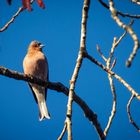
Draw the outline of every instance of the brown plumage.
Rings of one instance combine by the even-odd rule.
[[[24,73],[27,74],[34,76],[46,81],[48,80],[48,64],[47,59],[43,53],[42,50],[42,44],[37,41],[32,41],[29,46],[28,49],[27,53],[23,61],[23,65]],[[50,119],[50,117],[46,104],[46,102],[47,88],[34,84],[30,83],[28,83],[32,91],[39,108],[39,111],[40,121],[46,118],[49,119]]]

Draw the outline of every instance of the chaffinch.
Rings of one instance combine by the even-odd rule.
[[[23,61],[23,65],[24,73],[30,75],[34,76],[41,79],[45,81],[48,81],[48,63],[47,59],[42,51],[42,48],[44,45],[37,41],[32,41],[29,46],[28,49],[27,53]],[[28,83],[30,88],[31,88],[32,92],[37,103],[39,108],[39,120],[41,121],[46,118],[49,119],[50,119],[50,115],[47,108],[46,104],[47,88],[40,86],[36,84],[30,83]]]

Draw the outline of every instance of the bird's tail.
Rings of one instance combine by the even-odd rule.
[[[38,102],[39,110],[39,120],[41,121],[47,118],[48,119],[50,119],[50,115],[47,108],[45,100],[44,100],[40,102]]]

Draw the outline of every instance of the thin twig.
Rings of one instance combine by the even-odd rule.
[[[116,109],[116,97],[115,88],[111,74],[108,73],[108,77],[110,84],[112,94],[113,98],[112,109],[111,114],[108,120],[108,122],[105,129],[104,130],[104,135],[107,136],[108,131],[112,123],[113,119],[115,115]],[[98,51],[100,55],[106,63],[106,67],[111,70],[115,65],[115,60],[111,66],[111,62],[114,52],[116,40],[116,38],[114,38],[114,39],[110,53],[109,57],[107,58],[105,57],[101,51],[100,47],[98,45],[97,47],[97,51]]]
[[[12,17],[0,30],[0,32],[2,32],[6,30],[10,25],[11,24],[12,24],[19,15],[20,13],[24,11],[25,8],[22,6],[23,7],[19,7],[19,9],[17,11]],[[31,0],[31,5],[34,1],[35,0]]]
[[[111,114],[108,120],[108,122],[105,129],[104,130],[104,135],[107,136],[108,130],[109,130],[111,125],[113,121],[114,116],[115,118],[116,108],[117,101],[116,98],[116,92],[114,84],[112,77],[113,76],[109,73],[108,72],[108,77],[111,89],[112,97],[113,95],[112,107]],[[124,37],[125,36],[127,32],[126,33],[126,30],[118,40],[117,39],[115,36],[114,38],[110,52],[108,59],[104,56],[99,47],[98,45],[97,49],[103,59],[106,63],[106,68],[112,70],[115,65],[116,61],[116,60],[115,58],[113,62],[111,66],[111,61],[113,57],[115,49]],[[132,21],[130,24],[132,25]]]
[[[113,98],[112,103],[112,107],[111,114],[108,120],[108,122],[105,129],[104,130],[104,135],[107,136],[108,132],[108,131],[110,128],[112,123],[115,116],[116,110],[116,106],[117,102],[116,97],[116,92],[113,80],[111,74],[108,74],[108,77],[111,89],[112,96]]]
[[[16,17],[18,17],[21,12],[22,12],[24,8],[22,7],[21,6],[18,10],[13,16],[10,20],[10,21],[7,22],[0,30],[0,32],[2,32],[8,28],[10,24],[14,22]]]
[[[0,67],[0,75],[1,75],[11,78],[18,80],[22,80],[28,82],[40,85],[41,86],[47,87],[52,90],[54,90],[58,92],[61,92],[67,96],[69,95],[69,89],[61,83],[59,82],[49,82],[51,81],[47,82],[43,81],[42,80],[37,78],[30,75],[27,75],[20,73],[19,72],[8,69],[1,66]],[[97,116],[89,107],[84,100],[82,100],[74,91],[73,99],[80,107],[83,111],[88,120],[90,121],[97,131],[98,134],[102,140],[104,140],[104,136],[103,131],[97,118]]]
[[[112,108],[110,117],[109,117],[107,125],[104,131],[104,135],[107,136],[109,130],[113,121],[114,116],[115,118],[116,108],[117,101],[116,98],[116,92],[114,82],[112,78],[112,75],[108,73],[108,77],[110,85],[112,95],[113,99],[112,104]],[[111,50],[110,49],[110,54],[106,62],[106,67],[111,70],[115,65],[114,63],[111,67],[111,61],[113,57],[115,49],[117,44],[116,43],[116,39],[114,36],[114,38]]]
[[[132,95],[128,102],[127,107],[127,112],[130,123],[136,128],[138,132],[140,132],[140,128],[139,127],[135,122],[132,117],[130,109],[130,104],[131,106],[132,100],[133,100],[135,96],[133,95]]]
[[[137,36],[131,27],[131,26],[124,24],[117,15],[117,12],[115,8],[114,9],[114,4],[113,0],[109,0],[109,9],[112,15],[112,17],[118,25],[129,33],[134,42],[134,45],[133,50],[128,59],[126,63],[126,66],[129,67],[130,67],[133,60],[136,54],[139,47],[139,41]]]
[[[67,129],[67,123],[65,123],[62,131],[60,135],[57,140],[62,140],[63,137]]]
[[[125,36],[127,32],[126,31],[121,35],[123,36],[119,36],[121,37],[116,41],[114,45],[115,47],[116,48],[120,42]]]
[[[100,45],[96,45],[96,48],[102,58],[106,63],[107,61],[107,59],[103,54],[99,46]]]
[[[112,51],[114,54],[114,49],[118,46],[121,41],[125,36],[127,32],[125,31],[122,35],[121,37],[120,35],[120,37],[117,41],[115,37],[114,39],[114,42],[112,48],[110,52],[110,58],[112,54],[113,56]],[[107,59],[103,54],[99,46],[100,45],[96,45],[96,48],[102,58],[106,63],[107,61]],[[131,26],[132,25],[134,21],[132,20],[129,25]],[[114,60],[114,64],[112,65],[114,65],[116,60]],[[112,69],[112,68],[111,67],[111,69]]]
[[[117,12],[116,10],[117,14],[121,15],[123,17],[138,18],[140,18],[140,15],[132,15],[128,13],[124,13],[120,11],[117,10]],[[98,0],[103,6],[109,10],[109,6],[104,2],[102,0]]]
[[[84,0],[84,2],[82,12],[81,30],[81,34],[80,47],[77,59],[77,62],[75,66],[74,71],[71,78],[70,82],[69,95],[67,106],[67,111],[66,120],[65,120],[67,124],[68,140],[72,140],[72,126],[71,128],[72,122],[71,120],[72,116],[72,107],[73,97],[75,86],[78,76],[79,71],[81,67],[83,59],[83,53],[86,49],[86,29],[87,21],[88,13],[90,2],[90,0]]]

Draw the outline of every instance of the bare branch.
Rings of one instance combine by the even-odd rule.
[[[136,54],[139,47],[139,41],[137,36],[131,27],[123,23],[117,15],[117,12],[115,8],[114,9],[114,4],[113,0],[109,0],[109,8],[112,15],[112,17],[120,27],[126,30],[130,35],[134,42],[134,45],[132,53],[131,52],[130,56],[127,61],[126,64],[127,67],[130,67],[133,60]]]
[[[111,60],[114,54],[115,49],[119,44],[125,36],[127,32],[126,31],[119,37],[118,41],[116,37],[114,37],[114,38],[111,50],[110,51],[110,55],[108,59],[110,60],[108,60],[109,62],[110,63],[111,63]],[[130,25],[132,25],[132,22],[130,22]],[[109,65],[110,65],[110,64],[109,64]]]
[[[117,40],[117,39],[115,36],[114,39],[111,50],[110,51],[110,57],[108,59],[110,58],[111,60],[114,52],[114,49],[118,46],[121,41],[125,36],[127,32],[126,31],[121,35],[123,36],[119,36],[121,37]],[[100,45],[96,45],[97,50],[104,61],[107,62],[107,59],[103,54],[99,46]],[[129,25],[131,26],[133,24],[133,20],[132,20]],[[115,65],[116,61],[116,60],[112,63],[115,63],[112,65]],[[114,66],[111,68],[112,69]],[[110,60],[109,59],[109,61],[110,61]]]
[[[70,83],[69,96],[67,106],[67,113],[66,120],[65,120],[67,124],[68,140],[72,140],[72,126],[71,128],[72,122],[71,120],[72,116],[72,107],[73,97],[76,81],[78,77],[78,74],[82,64],[83,58],[83,53],[86,49],[86,43],[85,45],[86,39],[86,28],[87,22],[88,12],[90,4],[90,0],[84,0],[84,2],[82,12],[81,30],[81,34],[80,47],[77,59],[77,62],[75,66],[74,71],[71,78]]]
[[[131,0],[131,2],[136,3],[134,4],[140,5],[140,1],[138,0]]]
[[[0,75],[6,76],[10,78],[13,78],[17,80],[22,80],[28,82],[37,84],[41,86],[47,87],[52,90],[54,90],[58,92],[62,92],[63,93],[67,96],[69,95],[69,89],[62,84],[63,83],[58,82],[54,83],[56,82],[48,82],[42,81],[42,80],[32,76],[23,74],[16,71],[13,71],[8,69],[1,66],[0,67]],[[99,122],[98,121],[97,116],[88,106],[74,91],[73,99],[80,107],[83,111],[88,120],[90,121],[97,131],[98,134],[102,140],[104,140],[104,136],[103,131],[101,127]]]
[[[106,70],[107,68],[110,72],[115,65],[116,62],[116,58],[114,61],[112,65],[111,66],[111,61],[113,57],[115,49],[119,44],[126,34],[127,33],[126,30],[118,40],[117,39],[115,36],[114,38],[110,52],[110,54],[108,58],[105,57],[101,51],[98,45],[97,47],[96,45],[97,49],[97,50],[102,58],[103,58],[106,63]],[[117,102],[116,97],[116,93],[114,83],[112,77],[112,76],[109,72],[108,74],[108,78],[110,83],[111,91],[113,98],[112,108],[110,118],[109,116],[108,122],[105,129],[104,130],[104,134],[106,137],[113,121],[114,116],[115,118],[116,108],[116,104]],[[130,24],[131,26],[133,22],[131,22]],[[99,64],[98,60],[97,63]]]
[[[123,17],[138,18],[140,18],[140,15],[132,15],[128,13],[124,13],[120,11],[117,10],[117,12],[116,10],[117,14],[121,15]],[[102,0],[98,0],[103,6],[109,10],[109,6],[104,2]]]
[[[131,103],[135,96],[133,95],[132,95],[128,102],[127,106],[127,110],[128,116],[130,122],[138,131],[139,132],[140,132],[140,128],[138,126],[134,121],[131,114],[130,107]]]
[[[126,31],[121,35],[123,36],[119,36],[121,37],[114,43],[114,48],[116,48],[121,41],[125,36],[127,32]]]
[[[96,45],[96,48],[102,58],[106,63],[107,59],[103,54],[99,46],[100,45]]]
[[[65,122],[63,129],[60,135],[57,140],[62,140],[63,137],[67,129],[67,123]]]
[[[115,49],[121,41],[126,34],[127,33],[126,30],[118,40],[116,39],[118,38],[114,37],[112,45],[109,56],[110,57],[106,58],[105,57],[101,51],[98,45],[97,47],[96,45],[97,49],[97,50],[102,58],[103,58],[106,63],[106,68],[110,70],[112,70],[115,65],[116,61],[116,58],[113,62],[111,66],[111,61],[113,57]],[[113,95],[112,107],[111,114],[108,120],[108,122],[105,129],[104,130],[104,134],[106,137],[113,121],[114,116],[115,118],[116,108],[116,102],[117,104],[116,96],[116,92],[114,84],[112,77],[113,76],[109,73],[108,72],[108,77],[111,89],[112,97]]]
[[[110,85],[112,95],[113,99],[112,104],[112,108],[110,117],[109,117],[107,125],[104,131],[104,135],[107,136],[107,134],[110,128],[113,121],[114,116],[115,118],[116,108],[117,101],[116,98],[116,92],[114,83],[112,77],[112,75],[108,73],[108,77]],[[115,49],[117,44],[116,43],[116,37],[114,37],[114,38],[111,50],[110,49],[110,54],[106,62],[106,67],[111,70],[115,65],[115,63],[113,63],[112,67],[111,65],[111,61],[113,57]]]
[[[116,64],[116,60],[117,62],[116,57],[113,61],[112,66],[111,64],[110,70],[112,70]]]
[[[91,56],[90,56],[87,52],[83,55],[92,62],[99,66],[101,68],[105,71],[110,74],[114,77],[128,89],[132,95],[133,95],[139,100],[140,100],[140,96],[127,82],[121,77],[114,72],[109,69],[99,62],[94,58]]]
[[[12,17],[0,30],[0,32],[2,32],[6,30],[15,20],[19,15],[20,15],[21,11],[22,13],[25,8],[23,6],[18,9],[18,10]],[[35,0],[31,0],[31,5],[34,1]]]
[[[108,78],[110,83],[111,91],[113,97],[112,106],[111,114],[108,121],[107,125],[104,131],[104,135],[107,136],[108,132],[108,130],[109,130],[111,125],[113,121],[114,116],[115,118],[116,108],[117,101],[116,98],[116,92],[113,80],[111,74],[108,74]]]
[[[140,100],[140,96],[129,84],[118,75],[109,69],[99,62],[94,58],[91,56],[86,52],[85,55],[86,58],[89,59],[89,60],[97,65],[109,74],[114,77],[121,83],[130,91],[132,95],[128,103],[127,108],[128,116],[130,121],[138,131],[139,133],[140,131],[140,129],[139,128],[132,118],[131,114],[130,113],[130,106],[129,108],[132,99],[135,97],[139,100]],[[104,131],[104,134],[106,137],[108,130],[109,129],[112,122],[113,116],[114,118],[114,113],[116,112],[115,108],[116,104],[116,96],[117,95],[113,94],[113,103],[111,115],[108,122],[107,126]],[[114,91],[113,91],[114,89],[114,85],[113,87],[112,83],[110,83],[111,87],[112,92],[113,90],[112,94]],[[112,82],[111,78],[110,80],[109,78],[110,82]]]
[[[18,10],[13,16],[10,20],[10,21],[7,22],[0,30],[0,32],[2,32],[7,29],[10,25],[10,24],[14,22],[16,17],[18,17],[21,12],[22,12],[24,8],[22,7],[21,6]]]

